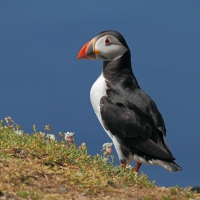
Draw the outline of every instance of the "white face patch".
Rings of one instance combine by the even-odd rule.
[[[95,46],[94,45],[94,50],[100,53],[96,54],[97,59],[100,59],[106,61],[111,61],[121,57],[128,49],[124,46],[119,41],[116,37],[109,35],[105,35],[97,40]]]

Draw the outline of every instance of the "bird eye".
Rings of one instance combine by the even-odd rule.
[[[106,37],[105,44],[107,45],[111,44],[110,40],[107,38]]]

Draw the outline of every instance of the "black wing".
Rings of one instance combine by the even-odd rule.
[[[117,135],[121,138],[131,138],[140,137],[144,139],[149,139],[152,133],[152,129],[151,127],[146,120],[137,115],[135,112],[127,108],[123,105],[119,103],[114,103],[105,96],[104,95],[101,99],[100,103],[100,107],[102,119],[104,125],[106,129],[110,131],[113,135]]]
[[[110,131],[114,136],[115,134],[120,140],[125,142],[130,148],[134,148],[149,155],[151,155],[160,158],[174,160],[174,158],[166,145],[162,134],[156,127],[153,123],[154,123],[153,119],[137,107],[137,106],[132,110],[128,108],[121,103],[112,102],[107,96],[102,96],[100,103],[100,107],[102,120],[105,128]]]
[[[138,114],[141,118],[145,119],[149,123],[153,125],[166,136],[166,130],[163,118],[158,109],[154,101],[140,88],[138,88],[134,90],[122,88],[118,87],[121,88],[116,90],[110,89],[106,90],[108,98],[114,103],[120,103],[124,105],[126,107]]]

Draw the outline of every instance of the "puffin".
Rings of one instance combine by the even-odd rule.
[[[134,160],[136,161],[136,167],[134,168],[134,172],[138,172],[142,164],[157,165],[162,167],[171,172],[177,172],[183,170],[179,165],[175,163],[175,159],[170,150],[165,140],[166,132],[165,124],[162,116],[152,98],[141,89],[133,72],[131,64],[131,53],[125,39],[119,32],[112,30],[107,30],[100,33],[84,45],[78,54],[78,59],[83,59],[94,60],[98,59],[103,60],[103,68],[100,75],[94,83],[90,91],[90,100],[95,113],[101,125],[112,141],[116,150],[121,166],[126,167],[126,165]]]

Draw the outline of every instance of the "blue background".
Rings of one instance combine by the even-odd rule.
[[[103,130],[96,117],[91,106],[89,96],[90,88],[102,70],[102,61],[93,61],[77,60],[77,54],[83,45],[103,30],[111,29],[119,31],[125,38],[132,52],[132,62],[133,70],[141,87],[153,98],[163,116],[167,129],[167,142],[183,171],[178,173],[170,173],[162,168],[155,166],[142,165],[141,171],[149,175],[150,180],[156,180],[157,185],[168,186],[178,185],[182,187],[200,185],[200,105],[200,78],[200,1],[196,0],[156,1],[143,0],[127,1],[94,1],[90,0],[84,1],[47,1],[37,0],[31,1],[23,0],[14,1],[0,0],[0,7],[0,119],[10,116],[18,123],[22,125],[24,131],[29,133],[33,132],[32,125],[36,124],[38,130],[44,130],[45,124],[51,124],[54,133],[71,131],[76,133],[74,135],[77,146],[86,141],[90,155],[101,153],[102,144],[111,141]],[[120,164],[115,153],[115,165]]]

